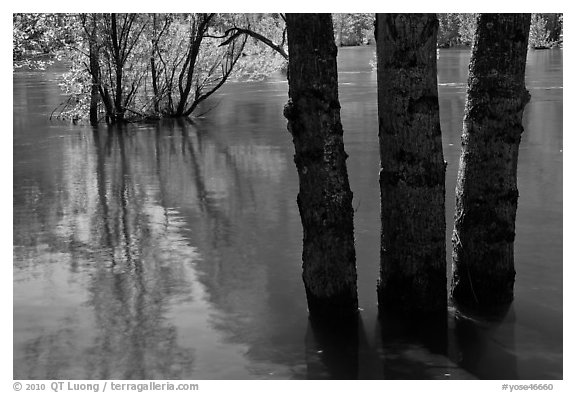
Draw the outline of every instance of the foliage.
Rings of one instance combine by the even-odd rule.
[[[88,112],[90,103],[90,76],[85,70],[84,66],[79,62],[73,62],[70,71],[64,74],[60,84],[61,89],[68,97],[65,101],[54,110],[52,114],[61,119],[67,119],[75,122],[85,117]]]
[[[476,14],[464,13],[447,13],[443,14],[438,14],[439,23],[438,40],[438,46],[443,47],[449,47],[461,45],[471,46],[476,26]]]
[[[459,33],[460,25],[460,21],[457,14],[453,13],[444,13],[442,14],[438,14],[439,25],[437,41],[438,41],[438,46],[443,47],[448,47],[458,45],[460,42],[460,37]]]
[[[544,17],[540,14],[536,13],[532,14],[530,30],[529,41],[529,46],[532,48],[544,48],[552,46],[549,39],[550,33],[546,28],[547,23]]]
[[[443,14],[438,14],[439,23],[438,44],[441,47],[449,47],[461,45],[471,45],[473,40],[476,26],[476,20],[477,14],[463,13],[445,13]],[[547,47],[561,44],[563,39],[563,15],[550,13],[548,14],[532,14],[532,20],[530,34],[530,47]]]
[[[373,14],[361,13],[337,13],[333,15],[333,23],[336,42],[338,46],[353,46],[364,45],[373,42],[374,34],[374,27],[375,15]]]
[[[459,29],[460,43],[466,45],[472,45],[473,40],[477,22],[476,20],[477,14],[464,13],[458,14],[459,22]]]
[[[557,37],[557,43],[562,44],[563,42],[563,14],[556,14],[559,16],[557,17],[558,23],[558,27],[557,32],[558,30]]]
[[[199,104],[216,92],[228,79],[247,80],[261,79],[284,66],[287,61],[274,50],[243,32],[230,36],[231,32],[248,30],[256,26],[258,33],[284,45],[285,41],[284,22],[280,14],[85,14],[67,15],[73,27],[65,31],[74,39],[64,45],[56,46],[52,37],[62,37],[62,32],[56,28],[57,23],[48,21],[59,20],[52,14],[35,14],[33,18],[19,17],[14,27],[15,43],[15,60],[22,47],[45,48],[49,52],[63,49],[72,68],[64,75],[61,86],[69,98],[59,109],[58,116],[75,120],[87,118],[91,107],[98,112],[98,118],[111,122],[118,122],[149,118],[189,116],[197,110]],[[31,31],[40,31],[38,42],[34,41],[24,45]]]
[[[13,69],[24,67],[35,69],[43,69],[48,65],[52,63],[54,58],[74,39],[73,31],[75,26],[71,17],[67,14],[18,13],[13,13]]]
[[[279,70],[287,68],[287,60],[280,55],[277,51],[270,47],[261,43],[257,38],[249,37],[244,48],[243,55],[236,66],[233,76],[236,80],[248,81],[261,80]],[[263,14],[251,15],[244,15],[244,21],[239,25],[244,25],[262,36],[267,38],[283,47],[286,41],[285,28],[285,22],[279,14]]]

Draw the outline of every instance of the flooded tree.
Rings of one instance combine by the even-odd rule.
[[[517,180],[517,169],[519,146],[523,129],[522,122],[523,110],[530,97],[525,85],[525,68],[530,25],[530,14],[481,14],[478,18],[470,66],[459,169],[456,190],[455,226],[453,233],[453,272],[451,294],[458,303],[486,307],[512,301],[515,276],[514,253],[515,223],[518,197]]]
[[[88,117],[92,125],[103,119],[110,123],[118,123],[165,118],[189,117],[197,113],[199,106],[214,94],[230,79],[245,80],[261,79],[284,66],[286,53],[280,60],[275,51],[257,44],[247,32],[256,33],[248,29],[252,24],[257,25],[260,31],[273,37],[276,32],[282,36],[282,23],[277,23],[281,18],[273,15],[229,14],[112,14],[71,14],[67,17],[71,22],[66,31],[76,38],[65,45],[60,51],[71,64],[70,71],[64,75],[61,85],[68,98],[55,112],[57,117],[78,120]],[[15,33],[15,48],[24,48],[14,52],[14,67],[25,62],[17,60],[25,50],[25,45],[18,45],[28,33],[19,28]],[[30,24],[27,18],[21,24]]]
[[[438,21],[434,14],[377,14],[376,21],[379,136],[380,146],[381,231],[380,278],[378,284],[378,298],[380,311],[391,310],[409,314],[426,313],[445,310],[447,297],[446,280],[445,221],[445,164],[443,156],[440,125],[437,83],[436,44]]]
[[[82,14],[81,17],[82,25],[89,42],[89,69],[88,67],[92,82],[90,90],[89,122],[92,126],[96,126],[98,123],[98,105],[100,97],[100,92],[99,90],[101,73],[99,61],[100,53],[100,46],[98,42],[97,33],[98,32],[96,15],[92,14],[90,18],[87,14]]]
[[[352,194],[349,184],[343,140],[343,130],[340,118],[340,105],[338,97],[337,50],[334,39],[332,18],[330,14],[286,14],[289,55],[289,101],[284,111],[295,148],[295,159],[300,185],[297,200],[303,228],[303,278],[311,317],[335,319],[356,316],[358,307],[353,222]]]

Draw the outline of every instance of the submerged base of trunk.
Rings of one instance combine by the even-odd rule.
[[[445,312],[447,306],[446,275],[442,272],[432,272],[423,276],[389,276],[385,285],[379,280],[377,289],[379,314],[390,313],[406,316],[422,316],[440,314]]]
[[[306,294],[310,317],[310,319],[318,322],[336,320],[354,320],[358,314],[358,306],[355,288],[327,297],[323,297],[315,295],[306,287]]]

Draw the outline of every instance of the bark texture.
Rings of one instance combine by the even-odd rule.
[[[515,276],[514,253],[515,223],[518,197],[517,180],[517,166],[519,146],[523,129],[522,122],[523,110],[530,96],[525,87],[525,70],[530,21],[530,14],[481,14],[478,18],[470,66],[462,139],[462,148],[456,190],[456,202],[455,223],[452,240],[453,246],[453,274],[450,294],[457,303],[483,308],[512,302]]]
[[[378,283],[379,309],[415,315],[445,311],[447,297],[445,234],[445,165],[442,148],[437,85],[436,44],[438,21],[435,14],[377,14],[376,19],[379,136],[381,165],[380,174],[381,206],[381,250],[380,279]]]
[[[333,35],[332,19],[330,14],[286,14],[289,54],[289,101],[284,111],[295,148],[295,161],[298,173],[300,186],[297,200],[303,228],[303,275],[310,316],[321,318],[344,318],[356,315],[358,307],[353,222],[352,193],[349,185],[340,116],[336,57],[337,53]]]
[[[91,90],[89,114],[90,123],[93,127],[98,125],[98,112],[99,90],[100,78],[99,55],[99,48],[96,35],[96,24],[93,18],[93,26],[89,43],[89,64],[92,83],[91,86]]]

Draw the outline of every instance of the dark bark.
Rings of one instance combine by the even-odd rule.
[[[249,36],[263,43],[281,55],[284,59],[288,60],[288,55],[285,51],[283,42],[279,44],[274,43],[273,41],[266,37],[254,31],[249,28],[242,28],[234,27],[226,31],[222,37],[226,37],[230,34],[232,35],[218,46],[224,46],[229,44],[240,36],[245,35]]]
[[[376,21],[379,135],[381,164],[380,175],[381,203],[381,250],[380,279],[378,283],[378,298],[380,311],[391,311],[415,315],[439,312],[445,309],[447,299],[445,233],[445,165],[442,149],[437,85],[436,42],[438,23],[435,14],[377,14]]]
[[[117,122],[123,122],[124,118],[124,112],[122,104],[123,82],[123,60],[121,52],[122,39],[122,35],[118,39],[117,22],[116,14],[112,13],[111,16],[111,30],[112,52],[115,68],[115,94],[114,98],[115,120]]]
[[[121,123],[125,121],[125,113],[131,105],[137,93],[138,88],[142,80],[142,76],[134,78],[132,81],[126,80],[125,71],[126,64],[142,33],[146,27],[146,23],[136,23],[140,20],[138,14],[124,14],[118,15],[113,13],[104,15],[104,20],[105,28],[104,32],[105,50],[103,54],[107,82],[110,87],[110,91],[105,87],[100,90],[101,97],[106,107],[106,117],[108,121]]]
[[[512,301],[515,276],[514,255],[515,222],[518,196],[517,181],[517,164],[520,140],[523,129],[522,122],[523,110],[530,97],[525,87],[525,70],[530,21],[530,14],[481,14],[478,19],[471,60],[462,139],[462,149],[456,189],[456,201],[455,224],[452,241],[453,245],[453,258],[452,297],[459,303],[484,308]]]
[[[353,222],[352,193],[349,186],[343,140],[343,131],[340,119],[340,104],[338,98],[337,66],[336,61],[337,50],[334,40],[331,14],[286,14],[289,52],[289,101],[285,108],[284,114],[288,120],[288,130],[292,134],[295,147],[295,161],[299,177],[300,187],[297,199],[304,233],[303,246],[303,278],[306,291],[310,316],[319,319],[341,319],[356,316],[358,307]]]
[[[154,99],[153,105],[155,113],[159,113],[160,112],[159,105],[159,96],[158,79],[159,73],[156,67],[156,63],[155,59],[152,54],[150,59],[151,73],[152,85],[154,97],[153,101]]]
[[[220,65],[222,73],[217,83],[206,91],[203,91],[204,88],[200,84],[195,91],[192,103],[184,112],[182,115],[186,117],[191,115],[200,104],[221,88],[231,75],[234,67],[240,58],[248,37],[247,36],[241,41],[239,49],[236,49],[236,41],[231,42],[229,45],[229,55],[226,55]]]
[[[179,88],[180,98],[175,112],[173,116],[176,117],[186,116],[185,113],[188,108],[186,107],[193,83],[193,78],[198,57],[202,41],[209,28],[211,21],[215,14],[203,14],[197,18],[199,19],[194,21],[194,25],[192,29],[188,54],[185,62],[179,77]]]
[[[95,16],[93,14],[92,19],[92,26],[89,39],[89,65],[92,83],[91,86],[90,107],[89,112],[89,121],[92,126],[97,126],[98,122],[98,109],[100,77],[99,54],[99,46],[97,40],[97,29]]]

